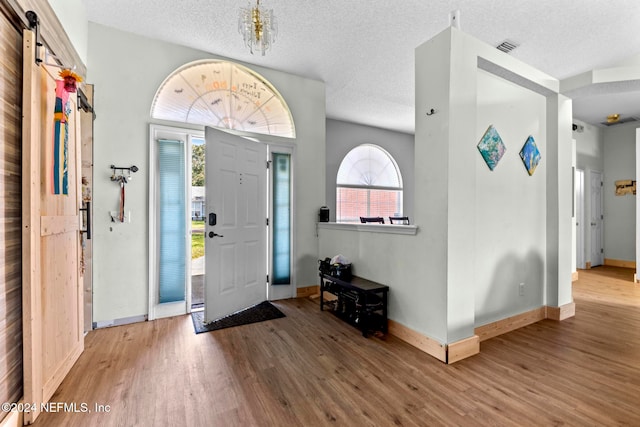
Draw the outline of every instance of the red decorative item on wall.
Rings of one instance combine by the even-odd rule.
[[[75,93],[77,89],[77,83],[82,82],[82,78],[78,75],[69,69],[64,69],[59,72],[59,76],[64,79],[64,89],[68,92]]]

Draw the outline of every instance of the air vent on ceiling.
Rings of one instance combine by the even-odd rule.
[[[506,53],[509,53],[521,45],[517,43],[509,40],[505,40],[497,46],[495,47],[499,50]]]
[[[601,122],[602,125],[608,126],[612,126],[636,121],[640,121],[640,117],[629,116],[617,120],[617,121],[612,122],[604,121],[606,122]]]

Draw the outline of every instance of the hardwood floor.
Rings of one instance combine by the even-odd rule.
[[[260,323],[196,335],[190,318],[186,316],[93,331],[86,338],[85,351],[52,399],[56,402],[87,404],[92,413],[43,413],[35,426],[306,426],[329,425],[475,426],[480,425],[517,426],[589,426],[640,425],[640,285],[633,284],[631,269],[602,267],[580,272],[580,280],[573,285],[577,316],[562,322],[546,320],[481,343],[481,354],[448,366],[393,337],[364,339],[357,330],[319,309],[317,304],[307,299],[289,300],[275,303],[288,317]],[[110,412],[95,413],[95,404],[109,405]]]

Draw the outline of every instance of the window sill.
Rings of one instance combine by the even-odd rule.
[[[346,223],[327,222],[318,223],[318,228],[322,229],[345,230],[362,232],[385,233],[392,234],[415,235],[418,229],[418,225],[403,225],[381,224]]]

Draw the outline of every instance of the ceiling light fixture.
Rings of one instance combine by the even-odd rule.
[[[612,114],[607,116],[607,122],[610,123],[614,123],[618,122],[620,118],[620,114]]]
[[[264,57],[266,51],[270,49],[276,38],[277,34],[277,22],[272,9],[267,10],[260,6],[260,0],[256,0],[255,7],[248,6],[247,8],[241,8],[239,16],[238,27],[239,32],[243,37],[245,45],[249,48],[251,54],[254,54],[254,49],[261,52]]]

